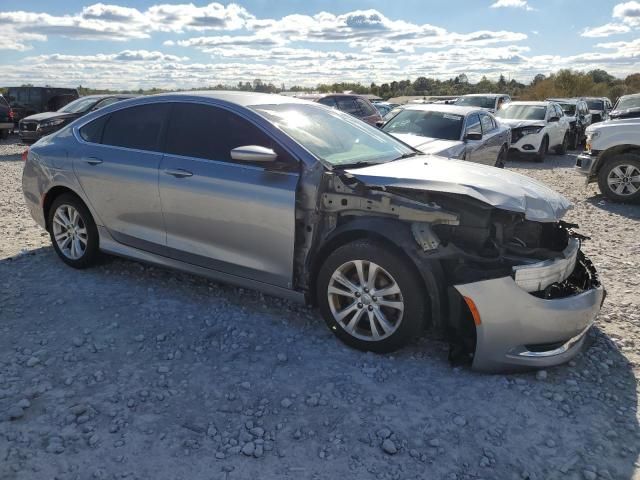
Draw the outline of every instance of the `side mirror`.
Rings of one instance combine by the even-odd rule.
[[[465,136],[465,140],[477,141],[482,140],[483,136],[482,133],[472,132],[467,132]]]
[[[378,120],[379,121],[376,121],[375,125],[377,126],[375,127],[381,128],[384,124],[385,123],[384,120]]]
[[[548,121],[550,123],[554,122],[558,122],[559,121],[559,117],[555,116],[551,117],[550,117]]]
[[[272,149],[255,145],[248,145],[246,146],[237,147],[231,150],[230,155],[233,160],[251,162],[274,162],[277,158],[277,154]]]

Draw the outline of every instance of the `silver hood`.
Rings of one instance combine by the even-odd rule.
[[[430,155],[422,155],[401,160],[359,168],[349,169],[345,171],[368,186],[404,188],[469,196],[497,208],[509,211],[523,213],[527,220],[543,222],[552,222],[560,220],[572,205],[567,199],[547,186],[528,177],[498,168]]]
[[[451,148],[462,144],[462,141],[456,141],[439,139],[430,137],[426,137],[412,134],[399,134],[392,133],[391,135],[416,149],[428,154],[437,154],[445,151]]]

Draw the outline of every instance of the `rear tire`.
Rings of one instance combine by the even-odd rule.
[[[605,163],[601,168],[598,174],[598,183],[601,193],[611,200],[617,202],[640,203],[640,155],[631,153],[628,153],[617,156],[612,160]]]
[[[564,136],[562,144],[555,148],[555,153],[558,155],[564,155],[567,153],[569,140],[568,135],[569,137],[568,131]]]
[[[542,141],[539,149],[535,156],[534,160],[538,163],[540,163],[544,162],[545,157],[547,153],[549,144],[549,140],[547,136],[545,136]]]
[[[317,299],[319,307],[327,325],[339,339],[348,345],[359,350],[384,353],[395,351],[421,335],[425,322],[426,308],[425,293],[422,281],[408,259],[379,243],[368,240],[359,240],[341,246],[329,255],[320,269],[317,281]]]
[[[54,199],[48,213],[48,224],[50,236],[54,249],[60,258],[68,265],[74,268],[81,269],[87,268],[95,264],[99,255],[99,238],[96,225],[87,207],[78,197],[72,194],[66,193]]]

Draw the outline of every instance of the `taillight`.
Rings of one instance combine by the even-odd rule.
[[[10,107],[8,114],[9,119],[12,121],[14,120],[14,113],[12,109]]]
[[[26,162],[28,157],[29,149],[28,147],[22,154],[21,157],[22,161]]]

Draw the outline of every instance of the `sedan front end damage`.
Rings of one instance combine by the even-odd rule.
[[[427,326],[445,332],[452,347],[452,360],[467,360],[475,370],[490,372],[552,366],[565,362],[580,352],[585,335],[600,310],[605,293],[593,266],[580,249],[584,237],[574,231],[575,226],[560,220],[571,206],[564,198],[540,184],[519,175],[509,174],[493,178],[491,171],[466,164],[452,183],[436,168],[424,177],[425,165],[437,167],[443,159],[421,156],[384,165],[355,169],[329,175],[318,195],[319,209],[323,227],[320,244],[349,229],[370,229],[369,235],[382,235],[401,247],[417,266],[425,281],[426,297],[431,307]],[[449,175],[461,162],[447,160]],[[394,176],[384,176],[392,167]]]

